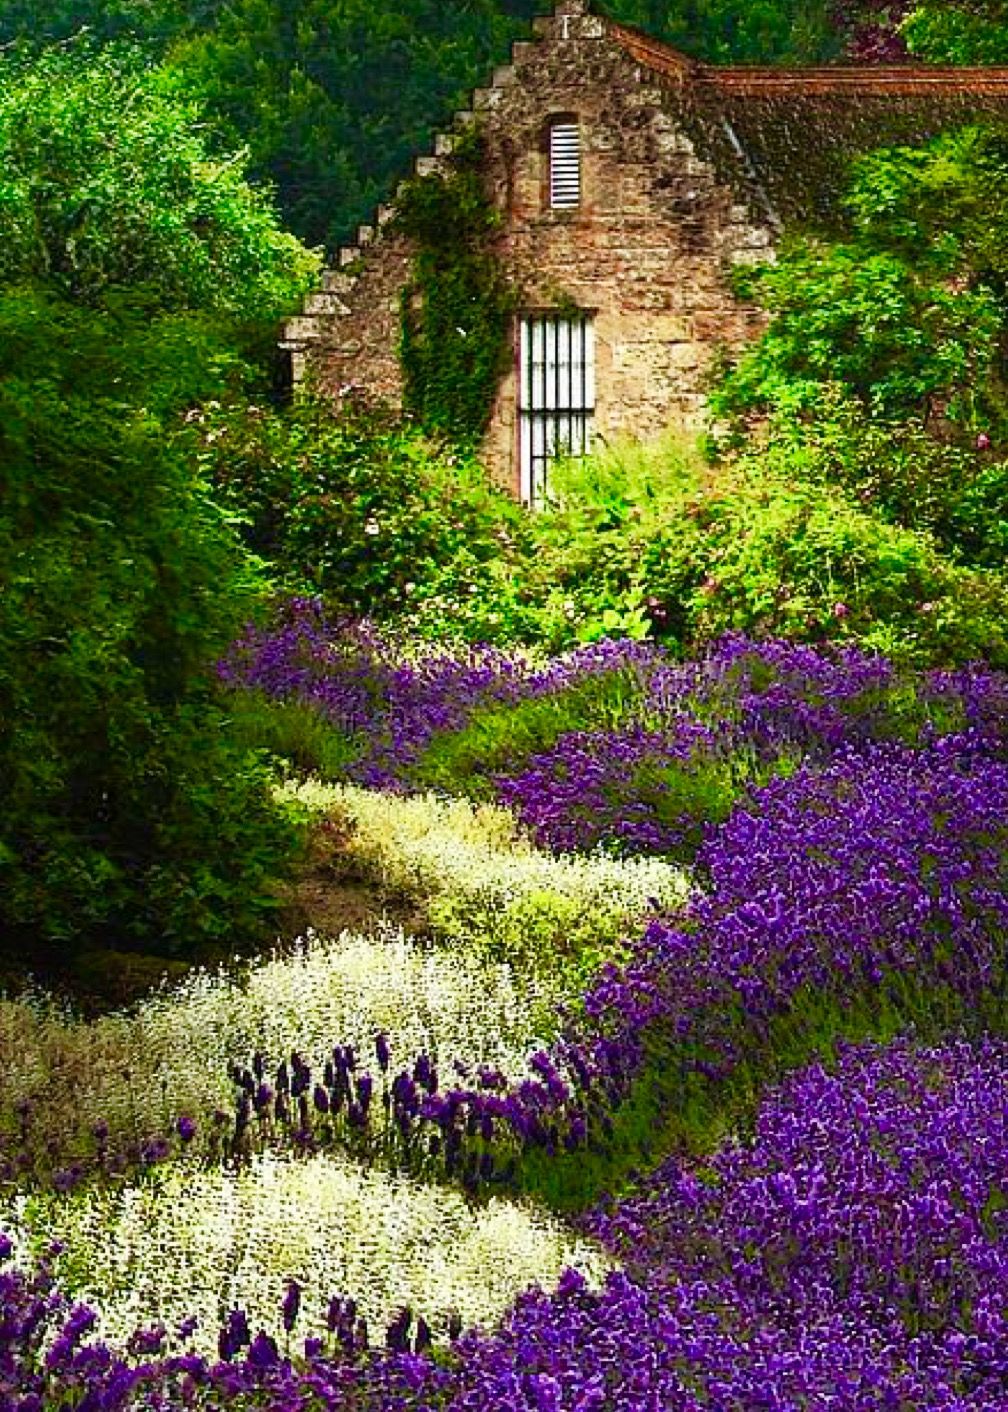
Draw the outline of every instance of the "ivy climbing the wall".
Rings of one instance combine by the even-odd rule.
[[[400,356],[404,379],[404,408],[427,430],[467,447],[479,442],[486,429],[496,388],[509,362],[509,328],[516,300],[489,245],[501,216],[488,198],[483,184],[483,139],[471,129],[457,143],[447,170],[408,181],[398,201],[397,227],[416,243],[411,283],[403,290]]]

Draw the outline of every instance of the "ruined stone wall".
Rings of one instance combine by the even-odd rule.
[[[538,40],[515,45],[512,65],[496,72],[493,85],[474,94],[473,109],[486,137],[488,190],[504,216],[496,251],[525,311],[542,312],[574,304],[595,316],[597,370],[596,433],[607,440],[627,433],[645,439],[673,423],[695,427],[701,418],[706,374],[718,350],[736,351],[760,331],[765,316],[733,298],[726,275],[732,263],[766,257],[774,240],[773,220],[744,197],[745,178],[729,187],[697,153],[653,75],[608,36],[605,21],[586,13],[582,0],[562,0],[554,17],[537,21]],[[403,391],[398,359],[401,288],[409,281],[409,244],[380,227],[362,231],[363,247],[344,251],[345,272],[329,272],[322,291],[309,299],[304,319],[291,321],[286,334],[299,372],[306,360],[331,396],[354,383],[395,404]],[[582,203],[575,211],[550,210],[548,196],[548,123],[558,114],[577,114],[582,134]],[[497,482],[518,492],[515,373],[502,380],[483,453]],[[420,172],[438,168],[437,155],[418,164]],[[439,139],[439,151],[447,154],[451,140]]]

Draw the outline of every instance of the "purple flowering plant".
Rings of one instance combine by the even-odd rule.
[[[819,1063],[795,1072],[762,1097],[751,1138],[730,1141],[704,1163],[666,1162],[626,1198],[602,1200],[580,1223],[623,1261],[598,1292],[569,1270],[553,1293],[530,1289],[493,1330],[450,1329],[450,1346],[430,1349],[431,1329],[403,1308],[379,1340],[370,1338],[350,1299],[332,1298],[326,1339],[307,1340],[303,1353],[284,1351],[234,1309],[222,1330],[219,1361],[158,1352],[153,1339],[130,1361],[88,1337],[95,1315],[58,1294],[47,1270],[0,1272],[0,1374],[22,1410],[62,1405],[109,1411],[143,1406],[225,1408],[333,1406],[388,1412],[432,1412],[438,1408],[515,1412],[649,1412],[658,1407],[706,1412],[722,1409],[829,1407],[844,1412],[882,1412],[911,1407],[933,1412],[996,1412],[1008,1396],[1008,1196],[1008,1053],[1003,1042],[925,1047],[906,1042],[843,1048],[830,1071]],[[284,1313],[293,1329],[298,1312],[288,1292]]]
[[[1008,683],[983,667],[910,676],[871,654],[724,638],[701,662],[680,663],[644,644],[597,644],[547,666],[478,648],[406,660],[368,627],[329,624],[317,603],[300,602],[280,632],[247,636],[221,671],[230,684],[309,703],[360,741],[356,778],[398,790],[419,786],[433,763],[458,776],[511,714],[518,724],[487,753],[481,779],[551,848],[695,853],[696,889],[683,909],[643,919],[622,960],[600,970],[520,1081],[494,1070],[443,1072],[436,1054],[396,1055],[382,1033],[368,1055],[337,1041],[317,1072],[297,1052],[237,1062],[229,1160],[281,1144],[305,1152],[345,1146],[366,1159],[461,1184],[474,1196],[521,1188],[569,1211],[623,1263],[598,1292],[569,1271],[553,1294],[531,1289],[493,1330],[450,1328],[451,1346],[431,1349],[432,1329],[404,1308],[375,1339],[344,1294],[333,1292],[326,1339],[292,1350],[303,1291],[289,1280],[282,1307],[285,1349],[234,1309],[223,1317],[216,1362],[166,1350],[161,1329],[141,1330],[126,1353],[93,1340],[94,1314],[63,1297],[46,1266],[0,1270],[0,1394],[19,1410],[327,1406],[406,1412],[439,1408],[571,1412],[832,1407],[844,1412],[992,1412],[1008,1404],[1008,1051],[1004,1041],[1008,979]],[[34,1175],[28,1112],[4,1138],[8,1181]],[[143,1149],[150,1160],[194,1147],[205,1125],[189,1118]],[[96,1132],[93,1170],[113,1180],[122,1160]],[[50,1169],[46,1178],[69,1188],[93,1174],[87,1163]],[[0,1235],[0,1265],[13,1247]]]

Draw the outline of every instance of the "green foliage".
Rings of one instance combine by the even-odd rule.
[[[5,587],[0,614],[0,709],[5,725],[0,767],[5,807],[0,833],[1,909],[4,946],[28,955],[64,952],[101,940],[184,956],[209,940],[261,932],[276,905],[270,880],[284,867],[296,837],[269,799],[265,766],[229,740],[226,719],[213,702],[208,666],[255,603],[261,589],[217,509],[186,466],[180,439],[167,437],[164,423],[126,399],[139,394],[137,369],[159,364],[161,354],[142,355],[146,339],[156,348],[160,334],[143,307],[130,318],[66,307],[51,297],[22,292],[0,300],[0,571]]]
[[[752,0],[744,5],[735,0],[616,0],[604,0],[599,7],[615,19],[640,27],[692,56],[716,63],[808,63],[835,58],[841,44],[833,16],[835,7],[826,0]]]
[[[922,146],[887,147],[861,156],[852,163],[849,188],[842,204],[858,241],[875,250],[890,250],[923,266],[932,276],[947,274],[993,291],[1003,302],[1008,284],[1008,197],[1004,188],[1008,169],[1008,136],[1002,123],[971,123],[944,133]]]
[[[0,932],[11,955],[53,960],[96,946],[184,955],[261,936],[277,909],[274,880],[290,862],[299,831],[271,799],[266,758],[231,739],[229,720],[217,704],[211,664],[262,597],[263,581],[192,467],[193,432],[181,415],[203,400],[240,396],[255,379],[264,326],[295,302],[316,264],[243,180],[240,163],[210,151],[196,111],[173,103],[135,51],[73,43],[33,58],[25,52],[4,54],[0,112],[0,266],[6,283],[0,306],[0,709],[5,725],[0,771],[6,807],[0,831]]]
[[[549,750],[562,734],[571,731],[617,728],[643,699],[642,684],[629,672],[611,671],[592,676],[564,690],[501,707],[485,707],[472,713],[461,731],[435,734],[416,764],[415,776],[418,786],[490,800],[495,797],[492,775],[533,754]]]
[[[94,303],[119,286],[144,287],[159,310],[211,309],[243,319],[275,319],[309,283],[318,265],[295,238],[280,231],[269,205],[245,182],[241,159],[211,150],[195,104],[183,104],[164,91],[163,82],[134,49],[114,47],[100,50],[80,41],[35,57],[13,53],[0,58],[0,218],[5,236],[0,245],[0,278],[6,284],[41,277],[74,300]]]
[[[302,400],[284,414],[271,414],[258,407],[227,411],[202,423],[202,464],[226,503],[246,519],[245,530],[256,549],[272,558],[291,584],[321,592],[345,610],[382,619],[399,616],[411,602],[442,591],[470,568],[477,577],[499,558],[502,538],[523,533],[523,513],[510,497],[492,487],[483,469],[467,455],[442,446],[381,412],[351,407],[337,417],[329,405]]]
[[[919,59],[936,64],[970,65],[975,64],[1008,65],[1008,11],[1002,0],[919,0],[901,26],[901,31],[912,54]]]
[[[197,28],[173,47],[169,60],[181,84],[207,102],[233,138],[248,143],[255,175],[275,185],[287,222],[303,239],[332,248],[346,240],[409,171],[414,153],[428,149],[434,132],[506,56],[509,41],[522,35],[529,4],[499,5],[493,0],[344,0],[336,7],[328,0],[235,0],[218,11],[214,24],[197,33]]]
[[[723,469],[717,484],[697,495],[682,518],[669,519],[645,549],[643,563],[651,592],[667,606],[684,642],[693,646],[731,629],[808,641],[854,640],[900,660],[927,663],[966,662],[983,656],[996,665],[1008,662],[1008,642],[1002,622],[1008,605],[1008,584],[1002,574],[961,567],[942,555],[932,535],[891,524],[867,507],[859,507],[839,489],[809,474],[797,475],[790,445],[770,447]]]
[[[486,431],[496,390],[510,358],[509,331],[516,300],[489,245],[501,217],[484,190],[482,171],[482,142],[472,131],[458,141],[448,173],[414,178],[397,200],[397,227],[416,244],[411,282],[401,294],[402,331],[400,353],[404,377],[404,407],[428,432],[443,434],[460,446],[475,444]]]
[[[1008,587],[1001,558],[1006,532],[1003,464],[983,453],[935,440],[919,428],[870,420],[852,397],[829,386],[834,414],[809,427],[781,417],[769,438],[713,468],[679,443],[610,452],[562,472],[577,493],[527,520],[523,537],[511,545],[504,560],[487,564],[466,610],[435,581],[400,624],[418,633],[562,648],[606,634],[655,637],[690,653],[729,629],[810,641],[856,641],[912,663],[955,663],[982,657],[1008,663]],[[594,723],[593,713],[569,728],[560,712],[550,725],[548,702],[525,718],[524,708],[474,721],[472,736],[449,745],[444,762],[431,760],[426,781],[440,784],[491,768],[501,753],[523,753],[528,726],[528,748],[546,748],[560,730]]]
[[[659,513],[674,514],[703,468],[700,456],[681,437],[673,435],[646,449],[627,442],[583,460],[557,464],[550,470],[554,499],[548,510],[520,517],[515,531],[501,537],[501,554],[479,565],[464,558],[445,566],[430,591],[414,602],[403,625],[428,638],[451,634],[472,641],[522,642],[556,651],[606,636],[648,637],[653,631],[648,591],[639,559]]]
[[[265,751],[290,770],[326,781],[337,781],[345,778],[347,769],[359,756],[359,747],[329,722],[314,707],[295,701],[279,701],[245,688],[230,694],[227,701],[229,714],[228,735],[234,743],[249,751]]]
[[[706,604],[696,597],[696,578],[672,577],[667,592],[680,595],[691,584],[686,635],[708,633],[711,623],[752,622],[769,630],[820,636],[855,633],[867,644],[918,660],[1004,659],[1004,638],[999,625],[1005,588],[1006,488],[1003,446],[1008,429],[1004,347],[1008,299],[1007,140],[997,127],[971,125],[942,135],[922,147],[879,150],[855,161],[843,205],[850,227],[843,242],[799,237],[783,248],[780,262],[739,276],[772,315],[767,331],[726,374],[711,396],[714,413],[729,419],[736,448],[748,447],[722,498],[697,512],[718,564],[709,575]],[[844,607],[839,623],[829,623],[829,597]],[[757,437],[753,419],[768,415],[768,423]],[[685,571],[684,543],[675,556]]]
[[[924,425],[940,407],[959,420],[975,420],[979,390],[996,363],[1002,315],[997,300],[989,290],[956,288],[894,252],[868,251],[855,244],[829,244],[805,237],[789,243],[779,263],[747,277],[747,285],[773,317],[766,334],[742,356],[711,399],[716,417],[779,408],[797,414],[814,412],[827,381],[841,381],[867,410],[883,418],[907,418]]]
[[[843,206],[849,226],[844,239],[832,242],[801,235],[783,245],[778,263],[738,272],[739,291],[757,299],[772,315],[769,327],[716,388],[711,402],[714,414],[734,418],[772,410],[814,423],[828,384],[842,383],[874,418],[926,425],[936,416],[974,432],[997,430],[1005,416],[1004,324],[1008,301],[1008,137],[998,128],[974,126],[943,134],[922,147],[884,149],[855,160]]]
[[[773,419],[771,434],[778,448],[778,459],[789,455],[797,473],[844,489],[862,509],[867,507],[892,524],[932,534],[943,552],[953,561],[974,567],[1001,571],[1008,557],[1008,464],[996,452],[959,439],[940,438],[913,422],[885,421],[869,416],[842,384],[824,384],[814,422],[802,423],[780,414]]]
[[[129,37],[160,44],[190,29],[212,23],[222,6],[222,0],[0,0],[0,43],[26,38],[41,43],[63,40],[83,30],[103,41]]]

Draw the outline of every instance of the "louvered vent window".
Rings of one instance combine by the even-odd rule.
[[[553,209],[570,209],[578,207],[581,200],[581,165],[580,130],[577,122],[567,119],[553,121],[550,126],[550,204]]]
[[[528,505],[541,506],[547,499],[547,473],[550,462],[559,456],[585,456],[590,450],[595,408],[595,339],[592,319],[589,315],[560,316],[547,314],[524,317],[521,321],[519,359],[519,422],[521,497]]]

